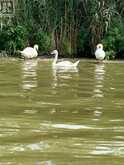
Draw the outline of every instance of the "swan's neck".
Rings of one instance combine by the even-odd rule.
[[[38,50],[38,46],[36,45],[34,45],[34,48],[37,52]]]
[[[56,53],[55,56],[53,63],[54,66],[57,62],[58,57],[58,53]]]

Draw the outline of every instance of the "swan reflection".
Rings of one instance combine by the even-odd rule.
[[[78,75],[78,68],[74,67],[53,67],[53,88],[57,87],[59,84],[59,79],[72,79],[73,75]]]
[[[98,63],[100,64],[96,64],[95,69],[95,83],[94,92],[93,90],[94,97],[104,97],[104,94],[102,90],[103,90],[104,84],[104,80],[105,68],[105,64],[103,63]]]
[[[62,66],[60,67],[53,67],[53,71],[60,73],[77,73],[78,72],[78,68],[76,67],[72,67],[74,66],[70,67],[66,66],[67,67],[63,66],[65,67]]]
[[[22,88],[25,90],[28,90],[34,87],[37,87],[37,71],[36,73],[37,69],[37,65],[38,63],[37,59],[33,59],[35,60],[25,60],[22,64],[22,82],[23,80],[22,84]]]
[[[124,155],[124,151],[123,142],[121,141],[100,141],[102,142],[97,142],[95,146],[94,145],[94,149],[90,152],[90,154],[95,155],[100,155],[98,156],[103,155],[111,155],[118,156],[122,156]]]

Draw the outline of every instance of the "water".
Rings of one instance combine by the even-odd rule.
[[[124,63],[119,61],[113,62],[107,62],[99,64],[94,61],[82,60],[81,61],[78,69],[64,70],[53,69],[51,66],[51,60],[36,59],[32,60],[13,59],[1,59],[0,62],[0,165],[82,165],[123,165],[124,157],[124,78],[123,73]]]

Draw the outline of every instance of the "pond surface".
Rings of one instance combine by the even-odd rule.
[[[124,165],[124,63],[118,61],[114,62],[96,63],[96,61],[81,60],[78,69],[62,70],[53,69],[51,65],[51,60],[40,59],[28,60],[6,58],[0,60],[0,165],[80,165]]]

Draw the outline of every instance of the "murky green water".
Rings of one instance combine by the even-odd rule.
[[[10,59],[1,59],[0,62],[0,165],[71,165],[124,165],[124,63],[116,62],[112,62],[99,64],[94,61],[81,60],[78,70],[56,70],[51,67],[51,60],[46,60],[38,59],[32,60]]]

